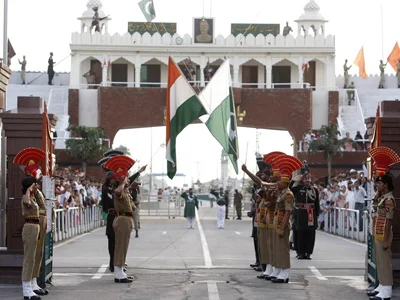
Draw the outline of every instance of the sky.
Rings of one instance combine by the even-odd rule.
[[[38,0],[34,1],[22,0],[9,0],[8,34],[17,54],[13,60],[11,69],[19,70],[18,59],[26,55],[27,71],[43,71],[47,69],[47,60],[50,52],[54,52],[54,61],[59,64],[54,67],[56,72],[70,72],[69,44],[71,39],[71,32],[80,32],[80,21],[76,19],[86,10],[87,0]],[[345,59],[352,63],[363,45],[366,59],[366,69],[368,74],[378,74],[380,58],[386,60],[394,45],[400,38],[398,27],[398,13],[400,9],[400,0],[379,0],[375,1],[355,0],[315,0],[321,8],[320,12],[328,21],[325,33],[335,35],[336,47],[336,74],[342,74]],[[297,25],[294,21],[303,13],[303,9],[308,0],[284,0],[276,1],[252,0],[154,0],[157,17],[155,22],[176,22],[178,31],[182,35],[187,33],[192,34],[192,17],[215,17],[215,34],[230,35],[230,23],[280,23],[282,30],[286,20],[297,34]],[[219,162],[222,148],[210,135],[204,125],[196,124],[186,128],[178,138],[177,146],[178,152],[178,173],[185,173],[187,178],[177,178],[173,183],[168,180],[169,185],[178,186],[199,179],[203,182],[220,177]],[[122,144],[131,149],[132,157],[140,161],[136,166],[149,164],[152,157],[153,173],[166,173],[165,148],[159,148],[165,140],[165,128],[153,128],[153,147],[151,152],[150,128],[120,131],[115,138],[114,148]],[[109,24],[109,33],[127,33],[127,25],[129,21],[145,22],[136,0],[102,0],[103,6],[102,10],[112,18]],[[264,154],[273,151],[280,151],[293,155],[292,139],[287,132],[266,130],[261,130],[259,151]],[[256,129],[239,128],[239,166],[247,160],[250,170],[255,171]],[[3,24],[3,0],[0,9],[0,24]],[[353,66],[349,74],[358,74],[358,68]],[[392,69],[388,67],[386,73],[394,73]],[[383,4],[383,19],[381,15],[381,4]],[[242,178],[242,171],[237,177]]]

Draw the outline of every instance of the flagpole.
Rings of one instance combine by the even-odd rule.
[[[4,0],[4,7],[3,34],[3,63],[6,65],[8,65],[8,32],[7,28],[8,22],[8,0]],[[4,107],[4,110],[6,110],[6,107]]]
[[[383,3],[381,3],[381,36],[382,42],[381,40],[382,44],[382,61],[384,61],[384,27],[383,10]]]

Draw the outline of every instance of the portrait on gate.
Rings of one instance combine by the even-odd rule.
[[[215,42],[214,41],[214,19],[212,18],[194,18],[193,21],[193,38],[195,43],[203,43],[207,44]]]

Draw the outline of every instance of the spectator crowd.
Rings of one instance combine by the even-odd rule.
[[[374,199],[374,182],[366,178],[364,172],[351,169],[348,174],[344,173],[332,178],[328,184],[322,183],[316,184],[319,190],[320,202],[319,228],[324,231],[325,225],[325,214],[330,211],[332,211],[337,208],[357,210],[359,211],[359,231],[363,231],[363,224],[362,219],[363,213],[366,209],[366,200]],[[351,215],[350,220],[350,230],[355,229],[356,220],[354,215]],[[337,222],[338,220],[338,216],[336,216],[336,226],[338,226]]]

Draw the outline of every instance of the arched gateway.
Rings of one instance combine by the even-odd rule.
[[[134,88],[112,87],[101,87],[97,90],[87,90],[83,92],[78,90],[70,89],[69,94],[69,106],[70,124],[77,124],[103,128],[112,142],[119,130],[123,129],[160,126],[164,125],[166,94],[166,88]],[[313,127],[313,102],[312,89],[258,89],[234,88],[235,102],[238,108],[238,125],[247,127],[286,130],[291,134],[295,141],[299,141],[307,130]],[[329,92],[329,108],[327,114],[323,118],[329,122],[336,121],[337,115],[338,92]],[[246,116],[240,117],[241,111],[246,111]],[[322,111],[317,111],[321,118]]]

